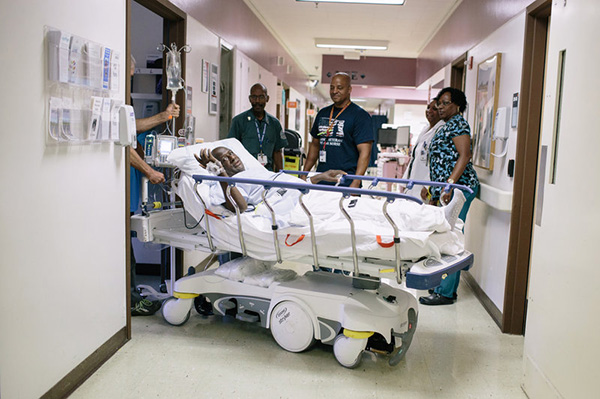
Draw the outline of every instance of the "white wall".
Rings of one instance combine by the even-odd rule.
[[[268,113],[275,116],[277,103],[277,77],[258,64],[236,48],[235,47],[233,61],[233,86],[234,90],[233,107],[233,116],[250,109],[250,103],[248,97],[250,92],[250,88],[256,83],[263,83],[267,88],[270,99],[265,108]]]
[[[592,0],[571,0],[567,2],[553,2],[547,57],[547,67],[542,126],[541,145],[551,148],[554,124],[556,95],[558,52],[566,48],[563,103],[560,125],[560,138],[558,150],[556,184],[548,184],[549,160],[547,162],[541,226],[534,225],[524,352],[525,374],[524,387],[530,399],[563,398],[590,398],[598,396],[598,360],[600,356],[600,292],[597,287],[600,276],[597,248],[600,237],[597,227],[600,223],[599,197],[600,187],[598,183],[600,136],[597,128],[598,112],[594,94],[600,87],[600,79],[597,69],[600,59],[600,52],[595,42],[600,14],[597,2]]]
[[[0,14],[4,16],[0,29],[0,51],[5,57],[0,83],[8,92],[0,100],[3,117],[2,147],[6,149],[1,159],[4,205],[0,210],[0,229],[2,238],[0,290],[0,344],[1,396],[5,398],[38,398],[126,324],[125,293],[125,203],[124,181],[126,170],[123,148],[108,144],[50,147],[45,146],[46,105],[44,24],[61,29],[96,42],[107,44],[125,55],[125,4],[123,0],[107,0],[99,2],[24,0],[16,6],[10,2],[0,2]],[[124,99],[124,56],[120,73],[120,97]]]
[[[196,117],[196,123],[195,138],[204,138],[204,141],[211,141],[218,140],[219,132],[219,114],[209,114],[209,93],[202,92],[202,61],[207,60],[216,65],[220,65],[220,46],[219,37],[214,34],[205,28],[196,20],[188,16],[187,23],[187,43],[191,46],[192,50],[186,55],[186,85],[193,87],[192,114]]]
[[[498,210],[477,199],[471,205],[465,230],[466,234],[466,247],[475,254],[475,263],[470,272],[478,284],[499,309],[503,309],[510,223],[510,213]],[[477,69],[477,65],[496,53],[502,53],[498,107],[512,107],[512,94],[520,91],[525,17],[525,12],[508,22],[468,52],[468,57],[473,57],[473,68],[466,73],[465,92],[469,104],[467,118],[472,129],[474,128]],[[516,129],[510,129],[507,156],[503,158],[495,158],[493,171],[475,168],[481,182],[500,190],[512,192],[513,179],[507,176],[507,164],[509,159],[514,159],[516,150]],[[499,144],[497,151],[501,150]]]

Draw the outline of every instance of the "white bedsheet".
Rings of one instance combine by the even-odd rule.
[[[397,200],[388,205],[388,212],[399,228],[401,241],[401,258],[405,260],[416,260],[425,256],[439,258],[442,254],[456,255],[464,251],[464,236],[458,228],[451,231],[442,209],[405,200]],[[340,194],[313,190],[304,196],[304,203],[313,215],[317,247],[319,256],[334,256],[347,257],[352,256],[350,225],[339,209]],[[393,242],[393,229],[382,213],[383,201],[363,196],[346,199],[345,204],[357,200],[352,208],[345,207],[354,220],[358,256],[394,260],[395,248],[385,244]],[[299,191],[290,189],[282,195],[274,187],[267,198],[276,211],[280,247],[283,259],[290,260],[312,255],[312,247],[308,218],[297,202]],[[194,190],[195,181],[190,174],[207,174],[195,161],[189,159],[203,147],[214,148],[220,144],[234,150],[249,170],[244,177],[259,178],[270,175],[241,145],[237,140],[229,139],[217,142],[182,148],[174,151],[169,159],[184,172],[175,190],[182,199],[187,212],[198,221],[206,213]],[[241,252],[236,216],[219,205],[222,201],[221,189],[218,183],[206,181],[198,186],[198,193],[202,196],[211,212],[218,214],[220,218],[209,216],[210,229],[215,245],[222,250]],[[253,258],[272,261],[276,259],[270,213],[264,204],[258,204],[253,210],[245,212],[241,217],[247,254]],[[287,180],[290,176],[282,177]]]
[[[407,201],[397,200],[388,206],[388,211],[400,229],[401,245],[401,257],[405,260],[416,260],[425,256],[438,258],[441,254],[456,255],[464,251],[464,238],[462,232],[457,230],[450,231],[441,209],[437,212],[423,212],[423,206]],[[336,256],[347,257],[352,255],[350,228],[349,222],[340,213],[338,206],[339,194],[311,191],[304,198],[304,202],[313,215],[316,239],[319,256]],[[393,241],[393,228],[381,213],[382,201],[378,201],[374,208],[372,199],[365,197],[357,198],[356,206],[347,210],[354,220],[358,255],[392,260],[396,257],[393,246],[385,248],[378,241],[385,244]],[[297,204],[289,214],[277,214],[278,235],[282,257],[289,260],[313,254],[308,219],[301,207]],[[270,214],[264,205],[258,205],[254,211],[245,212],[241,217],[247,254],[253,258],[267,260],[276,260]],[[222,207],[216,207],[209,210],[219,215],[220,219],[210,216],[208,220],[215,245],[222,250],[241,252],[236,216]],[[186,210],[198,221],[203,215],[205,210],[193,191],[195,181],[190,176],[183,176],[178,186],[177,193],[183,200]],[[201,195],[207,196],[209,191],[206,185],[202,184],[197,187]],[[345,200],[346,204],[355,198]]]

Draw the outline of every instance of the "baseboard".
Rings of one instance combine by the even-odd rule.
[[[111,357],[120,348],[128,341],[127,336],[127,328],[123,327],[89,356],[77,366],[40,398],[45,399],[65,398],[71,394]]]
[[[502,331],[502,313],[493,302],[481,288],[477,282],[469,272],[464,272],[460,275],[471,289],[484,308],[492,318]]]

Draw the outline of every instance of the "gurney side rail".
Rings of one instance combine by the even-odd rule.
[[[335,192],[342,194],[339,205],[342,213],[350,223],[353,254],[354,272],[355,279],[360,276],[358,257],[354,234],[354,224],[348,213],[344,210],[343,201],[353,195],[373,195],[373,190],[325,185],[320,185],[305,183],[295,183],[269,180],[203,175],[194,175],[193,177],[196,181],[196,185],[205,180],[228,183],[226,194],[234,205],[238,222],[238,231],[242,253],[246,254],[239,209],[230,196],[230,189],[237,183],[260,185],[264,187],[263,199],[271,213],[273,230],[274,244],[278,262],[282,262],[277,234],[277,226],[274,212],[266,200],[266,191],[273,187],[299,190],[303,196],[311,190]],[[384,191],[377,191],[377,196],[386,198],[383,208],[383,213],[394,230],[394,239],[397,283],[401,283],[404,272],[401,268],[400,240],[397,227],[387,212],[387,205],[397,199],[403,199],[423,204],[421,200],[406,194]],[[472,192],[469,187],[455,184],[413,180],[371,177],[367,176],[343,175],[341,180],[348,179],[372,180],[371,186],[376,185],[378,181],[404,183],[409,188],[416,184],[444,187],[444,191],[454,188]],[[300,200],[302,208],[307,215],[310,222],[313,257],[316,267],[318,259],[317,250],[314,234],[313,217]],[[207,220],[207,232],[211,243],[210,232]],[[293,171],[297,174],[306,174],[307,172]]]

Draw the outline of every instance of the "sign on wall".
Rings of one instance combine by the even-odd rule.
[[[218,66],[214,64],[211,64],[210,73],[210,88],[209,111],[210,114],[217,114],[218,108],[218,95],[219,91],[218,78]]]

